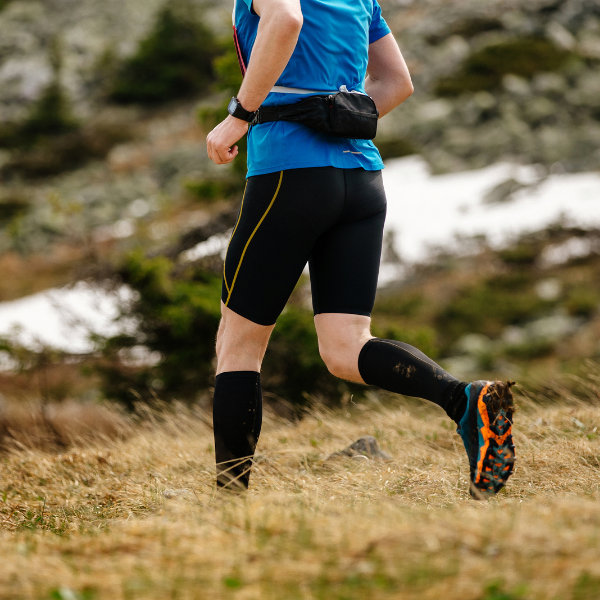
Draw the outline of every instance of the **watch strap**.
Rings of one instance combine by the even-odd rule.
[[[230,114],[236,118],[243,120],[247,122],[251,122],[255,118],[256,112],[250,112],[243,108],[237,97],[233,97],[230,103],[228,110],[229,114]]]

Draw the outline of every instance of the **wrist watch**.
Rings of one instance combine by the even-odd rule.
[[[237,97],[233,97],[230,102],[228,106],[228,113],[234,117],[240,119],[244,121],[249,122],[253,121],[256,115],[257,111],[251,112],[243,108]]]

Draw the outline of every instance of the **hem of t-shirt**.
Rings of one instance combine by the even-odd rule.
[[[387,26],[387,31],[385,30],[380,31],[374,34],[369,36],[369,45],[381,39],[392,32],[391,31]]]
[[[383,170],[385,167],[383,161],[378,161],[364,165],[362,164],[352,166],[348,165],[341,166],[338,164],[333,164],[329,163],[325,164],[321,162],[308,161],[308,162],[297,163],[297,162],[279,165],[262,169],[256,169],[248,170],[246,177],[247,178],[254,176],[263,175],[283,171],[302,168],[327,167],[331,167],[343,169],[347,169],[362,168],[367,171],[374,171]]]

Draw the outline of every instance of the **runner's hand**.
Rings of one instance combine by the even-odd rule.
[[[241,139],[248,131],[248,123],[242,120],[229,115],[226,119],[214,128],[207,137],[207,149],[209,158],[216,164],[228,164],[234,160],[238,153],[238,146],[234,144]]]

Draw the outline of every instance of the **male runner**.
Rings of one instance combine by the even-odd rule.
[[[498,492],[513,471],[514,451],[511,434],[513,402],[509,383],[478,381],[467,384],[456,379],[415,348],[399,341],[375,339],[370,332],[370,318],[376,291],[386,207],[381,171],[383,164],[375,145],[369,141],[331,137],[297,123],[279,121],[247,127],[258,107],[294,103],[311,94],[335,92],[345,85],[348,91],[365,92],[372,97],[382,117],[411,96],[413,89],[407,66],[375,0],[238,0],[233,10],[242,61],[249,65],[239,93],[230,105],[230,115],[207,136],[208,156],[217,164],[231,163],[238,154],[237,141],[248,132],[248,183],[226,257],[222,293],[222,316],[217,339],[217,374],[214,395],[214,424],[218,486],[247,488],[262,418],[260,368],[271,332],[305,266],[309,262],[315,322],[321,355],[331,373],[346,380],[377,386],[388,391],[429,400],[441,406],[457,424],[467,452],[471,471],[471,494],[480,497]]]

